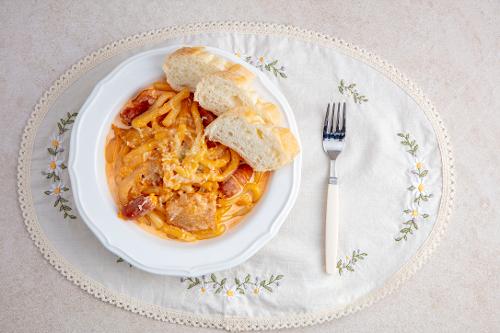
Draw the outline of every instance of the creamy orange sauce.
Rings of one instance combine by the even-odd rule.
[[[245,162],[231,149],[220,144],[214,144],[206,141],[203,134],[205,117],[201,118],[200,113],[208,114],[194,102],[192,93],[184,91],[178,92],[174,91],[165,83],[156,83],[142,91],[133,99],[127,102],[108,135],[106,147],[106,171],[109,187],[117,206],[119,216],[133,221],[142,229],[164,239],[176,239],[182,241],[192,241],[217,237],[238,223],[250,212],[260,199],[266,187],[270,174],[253,172],[249,178],[239,177],[237,183],[241,188],[238,193],[227,198],[220,187],[238,172]],[[147,204],[131,207],[138,197]],[[193,205],[179,207],[174,204],[188,202],[192,199]],[[167,207],[175,208],[177,215],[173,216]],[[124,124],[121,120],[129,122],[131,126]]]

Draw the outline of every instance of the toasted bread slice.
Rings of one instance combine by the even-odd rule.
[[[205,129],[205,134],[209,140],[219,142],[231,148],[241,155],[244,160],[256,171],[268,171],[275,170],[292,161],[299,151],[299,146],[296,139],[289,129],[276,126],[268,121],[253,109],[246,107],[239,107],[222,114]]]
[[[265,121],[277,126],[280,126],[283,122],[283,118],[281,113],[278,108],[275,104],[258,99],[256,104],[255,105],[255,110]]]
[[[190,89],[190,91],[194,92],[197,85],[203,77],[216,72],[225,70],[233,64],[219,57],[208,52],[202,47],[185,47],[179,49],[167,57],[163,66],[167,81],[171,87],[178,91],[179,91],[186,87]]]
[[[237,64],[225,71],[216,72],[206,76],[200,81],[196,87],[194,98],[201,106],[217,115],[219,115],[238,106],[252,106],[256,103],[257,97],[250,85],[254,79],[255,75],[241,65]]]
[[[207,76],[202,79],[196,88],[194,99],[205,109],[210,111],[216,115],[220,115],[230,110],[240,106],[253,108],[256,112],[269,121],[276,125],[282,124],[282,116],[277,106],[272,103],[264,101],[258,98],[251,85],[255,77],[255,75],[244,67],[238,64],[230,67],[228,70],[214,73]]]

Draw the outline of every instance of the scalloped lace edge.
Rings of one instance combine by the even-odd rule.
[[[48,262],[67,279],[98,299],[135,313],[158,320],[197,327],[218,328],[233,331],[266,330],[301,327],[322,323],[348,315],[370,306],[396,290],[419,270],[439,244],[446,230],[452,211],[455,180],[451,143],[442,119],[430,101],[419,88],[391,64],[372,53],[348,42],[328,35],[288,25],[254,22],[223,21],[219,22],[198,23],[153,30],[114,41],[80,60],[57,79],[38,101],[24,129],[18,159],[17,177],[18,197],[25,225],[30,237]],[[442,196],[436,222],[429,236],[412,258],[380,288],[372,292],[344,308],[311,313],[298,313],[280,317],[252,318],[221,316],[196,316],[192,314],[145,303],[127,296],[112,291],[78,271],[57,252],[47,239],[38,222],[33,205],[30,183],[30,168],[32,151],[37,130],[50,108],[61,93],[83,74],[98,64],[126,50],[180,36],[211,32],[225,32],[273,35],[292,37],[307,42],[315,42],[324,46],[336,48],[342,52],[369,65],[389,78],[413,98],[425,113],[436,134],[442,158],[443,181]]]

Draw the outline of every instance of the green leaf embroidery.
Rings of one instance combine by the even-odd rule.
[[[228,289],[225,293],[228,297],[232,297],[234,291],[241,295],[246,295],[250,293],[255,294],[259,294],[259,290],[263,290],[270,293],[274,292],[275,288],[280,286],[280,282],[285,276],[281,274],[275,275],[273,274],[268,278],[261,280],[258,278],[252,278],[251,274],[247,274],[242,278],[236,276],[230,280],[236,283],[232,286],[227,287],[228,278],[226,277],[219,279],[216,274],[212,273],[208,279],[204,276],[193,278],[185,277],[187,278],[181,278],[181,283],[187,283],[186,291],[195,287],[204,293],[208,290],[210,290],[215,294],[221,294],[224,289]]]
[[[264,57],[243,56],[242,58],[248,63],[254,66],[262,71],[266,71],[269,72],[278,78],[280,77],[286,79],[287,77],[285,71],[285,67],[278,65],[278,60],[267,61]]]
[[[53,206],[58,209],[61,213],[64,219],[76,219],[75,215],[71,213],[72,207],[68,205],[69,202],[70,201],[63,196],[63,192],[69,191],[69,188],[65,186],[60,187],[58,192],[54,191],[54,193],[48,190],[44,191],[43,193],[48,196],[55,195],[55,200]],[[58,135],[62,135],[71,129],[71,126],[74,122],[78,114],[77,112],[71,113],[67,112],[66,117],[60,119],[57,123],[57,131]],[[60,175],[54,171],[48,172],[42,171],[42,175],[53,184],[61,181]],[[56,149],[51,146],[47,148],[49,156],[57,157],[65,150],[61,147]],[[62,170],[66,170],[67,166],[63,163],[61,163],[60,168]],[[57,170],[58,172],[61,170]]]
[[[420,193],[414,198],[414,202],[418,204],[419,204],[423,201],[427,202],[429,199],[433,197],[433,195],[431,194],[424,194]]]
[[[339,83],[338,88],[339,92],[343,95],[347,95],[352,97],[354,102],[358,104],[361,104],[368,101],[367,97],[359,93],[356,88],[356,84],[354,83],[353,83],[346,85],[346,83],[342,78]]]
[[[345,260],[339,259],[337,263],[336,267],[340,276],[342,276],[343,272],[346,270],[350,272],[354,272],[355,271],[353,266],[359,261],[364,260],[367,255],[368,257],[368,254],[360,251],[359,249],[353,251],[351,257],[347,256],[346,255]]]
[[[397,242],[408,239],[408,236],[413,234],[419,227],[417,222],[422,219],[427,219],[430,215],[426,213],[420,213],[420,211],[422,204],[429,201],[433,197],[433,193],[424,193],[423,179],[428,176],[430,170],[423,169],[422,164],[419,161],[411,171],[413,175],[417,176],[419,186],[411,185],[406,189],[411,192],[415,192],[414,197],[410,200],[419,208],[413,209],[404,209],[403,213],[412,217],[408,220],[402,223],[403,227],[399,231],[399,235],[393,239]],[[406,152],[415,157],[418,155],[419,147],[415,139],[412,139],[409,133],[402,132],[395,135],[402,139],[400,143],[406,147]]]
[[[410,138],[410,134],[408,133],[398,133],[397,135],[402,138],[405,139],[400,142],[403,145],[408,147],[408,148],[407,152],[411,154],[412,156],[416,156],[418,149],[418,145],[415,140],[411,140]]]
[[[273,292],[273,289],[267,285],[262,285],[262,287],[266,290],[270,292]]]
[[[58,132],[60,136],[61,135],[68,131],[70,128],[70,124],[71,126],[74,122],[78,114],[77,112],[71,113],[68,112],[66,115],[66,118],[61,118],[57,124],[58,128]]]

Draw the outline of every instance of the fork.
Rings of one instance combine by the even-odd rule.
[[[339,185],[335,165],[337,158],[344,148],[345,144],[346,128],[346,103],[344,102],[342,106],[342,118],[341,115],[341,103],[337,103],[337,110],[335,110],[335,103],[332,103],[331,114],[330,113],[330,102],[328,105],[325,118],[323,130],[323,149],[330,159],[330,168],[328,184],[325,236],[325,259],[326,273],[333,274],[336,268],[336,262],[338,245],[339,225]],[[339,127],[340,121],[342,125]],[[334,123],[336,124],[334,130]]]

